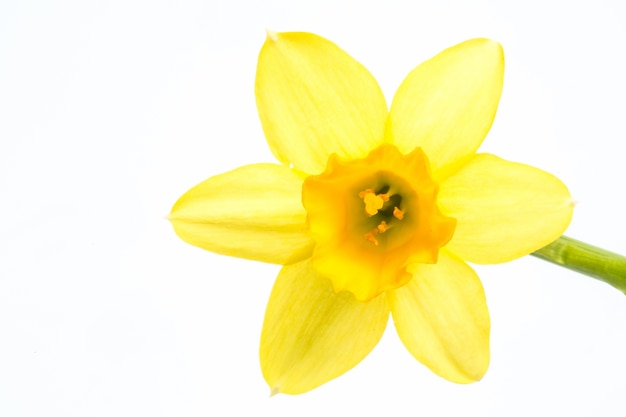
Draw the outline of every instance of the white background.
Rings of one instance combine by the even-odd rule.
[[[164,217],[181,193],[207,177],[251,162],[272,161],[257,117],[253,89],[257,55],[265,36],[264,29],[312,31],[335,41],[372,71],[389,99],[411,68],[448,46],[476,36],[496,38],[504,45],[507,62],[504,92],[496,121],[482,149],[509,159],[529,163],[556,174],[566,182],[578,204],[568,235],[626,254],[624,127],[626,111],[626,13],[620,1],[410,1],[165,1],[4,1],[0,6],[0,416],[317,416],[321,415],[518,416],[538,415],[623,416],[626,372],[626,297],[608,285],[530,257],[504,265],[475,267],[484,282],[492,319],[492,363],[483,381],[467,386],[451,384],[430,373],[404,350],[391,324],[376,350],[352,371],[306,395],[270,397],[258,365],[258,341],[266,302],[278,267],[214,255],[180,242]]]

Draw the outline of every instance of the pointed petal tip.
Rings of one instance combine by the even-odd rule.
[[[497,51],[497,52],[500,57],[500,59],[504,59],[504,49],[501,43],[497,41],[492,39],[488,39],[490,45],[494,47]]]
[[[178,221],[184,220],[185,219],[181,217],[179,213],[174,210],[173,210],[168,214],[167,214],[164,216],[163,217],[164,220],[168,221],[173,224]]]
[[[493,39],[487,38],[476,38],[467,42],[475,45],[480,46],[483,51],[488,51],[494,55],[498,62],[504,59],[504,50],[502,45],[497,41]]]
[[[478,38],[481,40],[486,44],[490,45],[495,47],[502,48],[502,45],[496,40],[489,38]]]
[[[274,41],[274,42],[278,40],[278,33],[269,29],[266,29],[266,37],[267,35],[266,41]]]
[[[272,387],[270,391],[270,398],[275,396],[276,395],[280,393],[280,388],[276,386],[274,387]]]
[[[484,37],[479,37],[469,40],[471,42],[475,42],[480,43],[491,46],[500,48],[502,47],[500,43],[496,40],[490,38]]]
[[[463,42],[455,46],[457,47],[462,45],[464,49],[465,48],[470,48],[476,51],[480,51],[481,54],[488,54],[485,56],[491,56],[495,58],[496,62],[504,61],[504,51],[503,47],[500,42],[490,38],[480,37],[478,38],[474,38]]]

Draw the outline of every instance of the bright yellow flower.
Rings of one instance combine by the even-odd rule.
[[[570,222],[573,207],[568,190],[557,178],[536,168],[476,152],[492,124],[502,90],[504,63],[502,46],[488,39],[472,39],[446,50],[415,68],[401,84],[389,111],[382,93],[372,74],[337,46],[316,35],[305,33],[270,33],[259,55],[256,83],[257,106],[268,144],[281,165],[265,163],[245,166],[208,179],[191,189],[174,204],[170,218],[177,234],[186,242],[217,253],[284,265],[278,276],[268,303],[261,339],[260,355],[262,371],[273,392],[304,393],[346,372],[364,358],[380,340],[391,312],[398,334],[411,354],[435,373],[453,382],[467,383],[479,380],[488,368],[490,323],[482,284],[466,261],[481,264],[507,262],[540,248],[559,237]]]

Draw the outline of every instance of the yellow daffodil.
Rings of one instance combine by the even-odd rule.
[[[492,125],[502,90],[504,66],[503,52],[499,43],[486,39],[473,39],[451,47],[415,68],[398,88],[389,111],[378,83],[364,67],[327,39],[308,33],[270,33],[259,55],[256,81],[257,107],[268,144],[280,164],[263,163],[245,166],[213,177],[192,188],[176,202],[169,217],[177,234],[186,242],[217,253],[283,265],[268,302],[261,339],[260,354],[262,372],[273,392],[296,394],[310,390],[350,370],[372,350],[382,335],[391,312],[397,333],[411,354],[435,373],[453,382],[468,383],[481,379],[488,366],[490,321],[483,288],[475,272],[465,261],[480,264],[507,262],[536,250],[557,239],[570,222],[573,206],[567,188],[554,176],[535,168],[476,151]]]

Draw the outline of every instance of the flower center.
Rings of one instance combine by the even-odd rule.
[[[331,279],[336,291],[350,290],[357,299],[365,301],[373,298],[385,291],[403,286],[411,278],[406,269],[410,263],[436,263],[439,250],[452,238],[456,223],[455,219],[442,215],[436,204],[438,186],[430,176],[427,157],[419,148],[404,156],[393,145],[382,145],[363,159],[344,161],[334,155],[330,157],[325,171],[321,175],[307,177],[303,186],[303,204],[307,211],[307,219],[311,235],[316,242],[313,258],[313,266],[321,273]]]
[[[402,197],[398,194],[392,194],[388,192],[389,186],[385,186],[377,192],[371,189],[367,189],[359,193],[359,198],[363,199],[365,207],[365,214],[369,217],[376,217],[377,226],[364,235],[365,239],[375,245],[379,245],[379,241],[376,237],[376,235],[384,233],[392,227],[391,221],[395,219],[402,220],[404,216],[404,212],[398,208]]]

